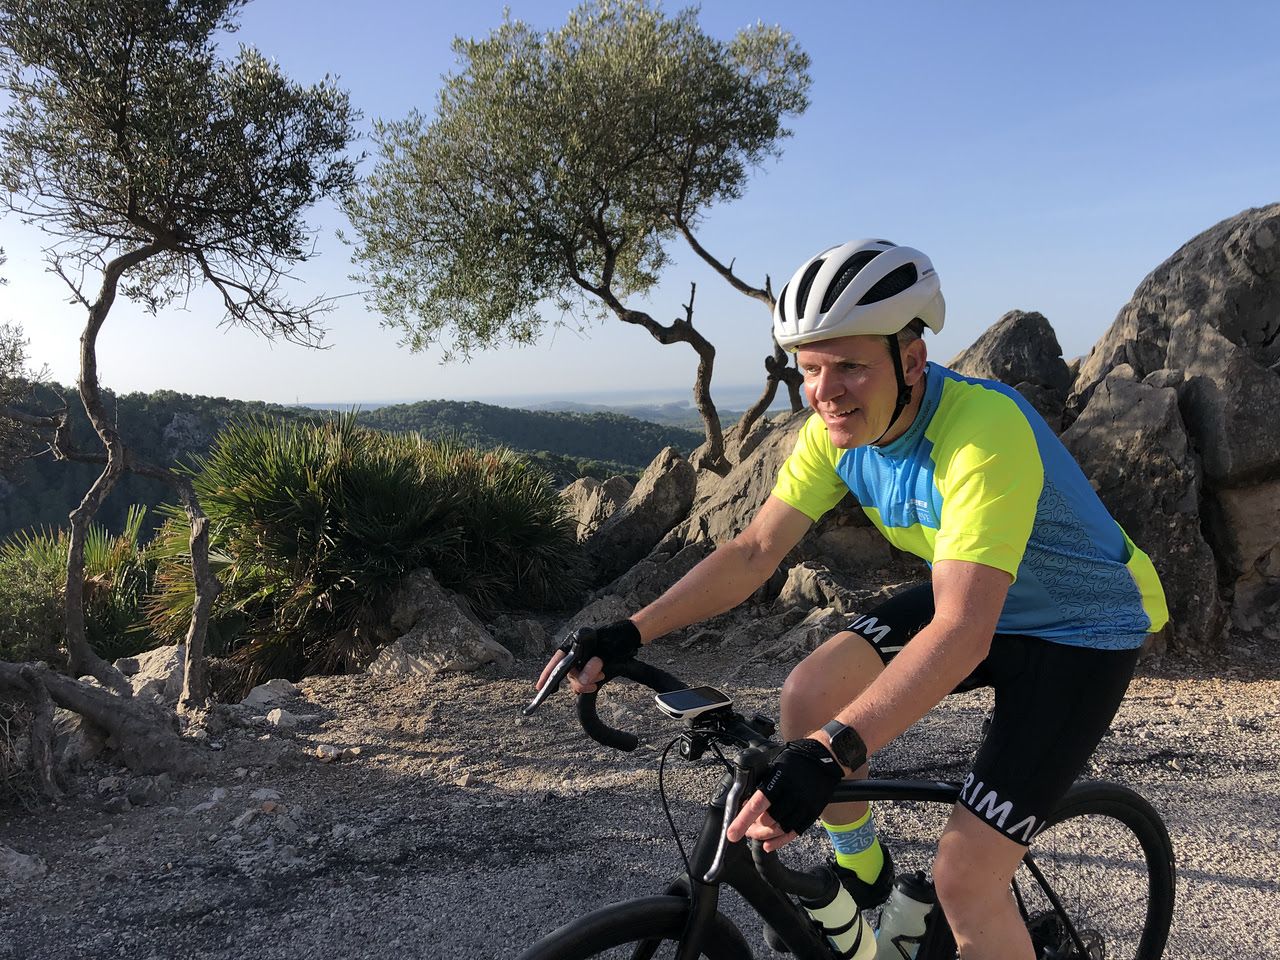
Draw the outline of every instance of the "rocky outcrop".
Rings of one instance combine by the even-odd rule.
[[[1175,389],[1137,382],[1128,367],[1120,367],[1099,384],[1086,410],[1061,437],[1098,491],[1100,498],[1127,533],[1151,558],[1163,584],[1170,611],[1169,639],[1178,649],[1201,649],[1218,641],[1225,621],[1224,605],[1219,594],[1214,555],[1201,533],[1199,467],[1184,430]]]
[[[1005,314],[970,346],[945,365],[966,376],[996,380],[1014,387],[1033,405],[1056,431],[1061,427],[1064,409],[1072,379],[1054,330],[1047,319],[1040,313],[1014,310]]]
[[[606,583],[624,572],[644,557],[687,515],[693,500],[697,481],[693,467],[673,448],[665,448],[649,465],[627,499],[584,543],[585,550],[594,583]]]
[[[1200,326],[1213,328],[1264,368],[1275,372],[1280,359],[1280,240],[1280,204],[1246,211],[1223,221],[1189,241],[1144,279],[1114,322],[1083,361],[1072,391],[1071,407],[1077,411],[1084,408],[1093,390],[1116,365],[1129,364],[1139,379],[1161,369],[1186,369],[1170,353],[1170,335],[1174,322],[1188,315]]]
[[[633,484],[624,477],[616,476],[602,482],[590,477],[580,478],[561,490],[561,495],[569,505],[570,516],[574,519],[578,541],[585,541],[627,501],[633,490]]]
[[[171,706],[177,703],[182,691],[185,654],[185,644],[174,644],[152,649],[133,657],[121,659],[114,665],[128,678],[134,698],[150,700]]]
[[[504,668],[513,662],[512,654],[497,642],[471,613],[462,600],[439,585],[430,571],[422,569],[407,576],[392,599],[391,627],[401,633],[399,637],[382,650],[368,668],[370,674],[422,674],[433,676],[443,672],[470,672],[490,663]]]
[[[1176,390],[1186,432],[1202,466],[1202,514],[1207,541],[1216,558],[1222,598],[1231,604],[1230,623],[1248,632],[1280,631],[1267,625],[1280,618],[1280,571],[1273,559],[1280,550],[1280,380],[1280,208],[1279,204],[1243,212],[1218,224],[1188,242],[1143,281],[1111,327],[1082,363],[1068,406],[1068,416],[1088,409],[1099,386],[1117,366],[1131,368],[1138,380]]]

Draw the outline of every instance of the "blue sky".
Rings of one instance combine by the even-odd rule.
[[[1041,310],[1051,321],[1068,357],[1088,351],[1144,276],[1193,235],[1244,208],[1280,201],[1280,4],[1258,3],[705,3],[700,18],[705,30],[724,39],[755,19],[783,24],[813,58],[812,106],[795,122],[781,159],[756,172],[743,200],[712,211],[701,235],[704,244],[757,284],[769,273],[778,287],[806,257],[831,244],[862,236],[880,236],[924,249],[939,271],[948,303],[947,329],[930,343],[933,359],[948,360],[1010,308]],[[372,402],[435,398],[600,397],[658,392],[687,397],[697,359],[686,346],[661,347],[640,330],[609,321],[583,332],[550,329],[537,346],[478,354],[469,364],[441,365],[439,351],[411,354],[366,308],[351,280],[347,249],[333,236],[342,215],[324,209],[313,216],[320,255],[299,273],[299,296],[346,295],[328,322],[330,350],[318,352],[219,327],[216,300],[205,290],[155,318],[119,300],[99,339],[101,382],[121,392],[160,389],[282,402]],[[487,0],[465,4],[259,0],[246,9],[236,41],[256,46],[302,82],[336,73],[366,118],[399,118],[415,107],[430,113],[443,75],[454,66],[451,38],[485,34],[500,22],[504,4]],[[698,284],[695,321],[719,349],[713,393],[760,384],[769,328],[765,308],[732,291],[683,247],[674,246],[675,259],[654,296],[639,305],[665,322],[680,314],[692,281]],[[83,314],[41,265],[41,236],[10,216],[0,223],[10,285],[0,289],[0,321],[24,324],[33,361],[72,383]],[[509,1],[513,15],[543,29],[561,25],[571,3]]]

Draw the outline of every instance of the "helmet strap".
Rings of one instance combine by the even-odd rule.
[[[912,389],[906,382],[901,360],[898,340],[896,334],[891,334],[886,337],[889,346],[889,350],[895,373],[898,390],[895,408],[892,416],[884,432],[871,444],[876,446],[893,427],[902,412],[912,399]]]

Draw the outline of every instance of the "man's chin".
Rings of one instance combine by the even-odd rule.
[[[828,424],[828,436],[833,445],[839,449],[851,449],[863,445],[867,442],[867,438],[863,437],[861,431],[855,432],[841,427]]]

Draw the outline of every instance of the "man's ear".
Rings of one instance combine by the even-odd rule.
[[[914,387],[919,381],[923,375],[927,358],[927,347],[922,337],[909,342],[903,350],[903,360],[904,378],[908,385]]]

